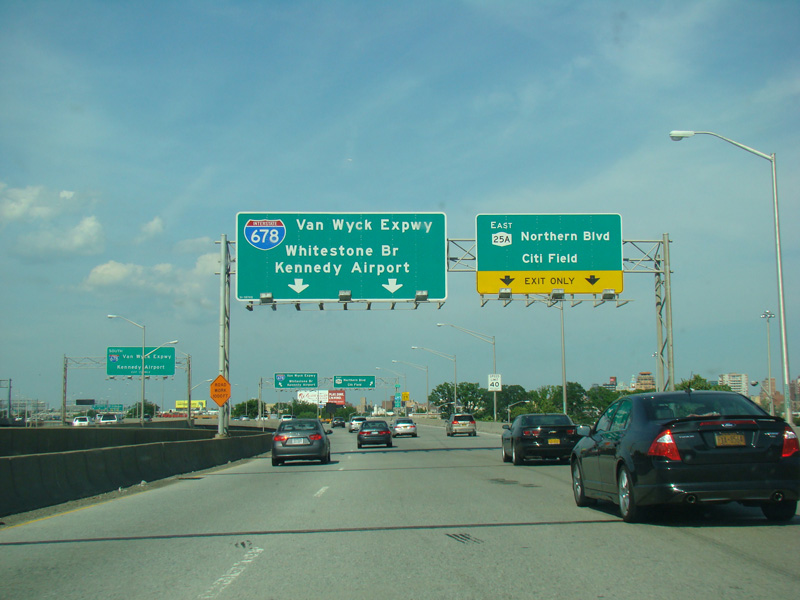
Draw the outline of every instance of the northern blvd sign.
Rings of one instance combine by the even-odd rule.
[[[442,213],[276,213],[237,213],[237,264],[236,295],[238,300],[259,300],[262,294],[271,294],[273,300],[320,301],[340,301],[340,291],[349,291],[352,300],[414,300],[418,292],[425,291],[429,300],[446,300],[447,259],[446,216]]]
[[[616,214],[512,214],[508,215],[483,214],[476,216],[477,278],[477,291],[482,294],[498,294],[502,288],[517,294],[549,294],[555,289],[563,289],[565,294],[597,294],[610,289],[619,294],[623,291],[621,215]]]
[[[333,381],[335,387],[344,388],[375,388],[376,384],[376,376],[334,376]]]

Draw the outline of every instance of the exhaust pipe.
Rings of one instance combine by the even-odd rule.
[[[693,494],[689,494],[685,499],[685,502],[690,505],[694,505],[697,501],[697,497]]]
[[[772,494],[771,499],[774,502],[779,502],[783,501],[784,497],[784,496],[783,492],[779,491],[777,491]]]

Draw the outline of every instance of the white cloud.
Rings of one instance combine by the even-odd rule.
[[[162,263],[150,267],[129,263],[121,263],[113,260],[94,267],[82,284],[83,290],[92,292],[115,291],[138,292],[144,295],[154,295],[169,299],[177,306],[192,304],[207,308],[215,307],[219,299],[207,290],[216,285],[214,275],[219,269],[219,255],[215,253],[200,255],[191,269],[182,269],[172,264]]]
[[[161,217],[156,217],[141,227],[140,234],[136,240],[139,243],[149,240],[163,233],[165,228]]]
[[[16,253],[23,256],[44,258],[61,257],[65,255],[79,255],[86,256],[100,254],[105,248],[105,235],[101,224],[95,216],[89,216],[83,218],[77,225],[65,231],[49,226],[36,231],[20,236],[15,246]]]
[[[0,225],[21,221],[48,221],[62,214],[75,212],[81,209],[85,203],[79,194],[72,191],[55,192],[42,186],[30,186],[23,188],[9,188],[0,181]]]

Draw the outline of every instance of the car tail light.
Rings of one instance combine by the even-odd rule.
[[[277,441],[282,442],[287,440],[288,436],[284,434],[278,434],[273,436],[273,441]]]
[[[312,441],[318,441],[322,439],[322,435],[318,433],[316,433],[308,436],[308,439]]]
[[[377,433],[380,435],[390,435],[390,431],[388,430],[382,430]]]
[[[539,428],[534,428],[536,429],[525,429],[522,433],[523,437],[535,437],[539,436],[541,432]]]
[[[652,443],[648,451],[648,456],[660,456],[670,460],[681,461],[681,458],[677,447],[675,443],[670,430],[666,430],[659,435]]]
[[[800,443],[798,442],[798,438],[795,432],[787,425],[784,432],[784,438],[782,454],[782,458],[787,458],[800,451]]]
[[[569,429],[566,431],[567,435],[574,435],[576,431],[575,429]]]
[[[475,425],[475,421],[473,420],[471,420],[470,423],[471,425]]]

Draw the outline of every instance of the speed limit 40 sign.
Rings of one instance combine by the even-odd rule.
[[[493,392],[497,392],[502,391],[501,376],[500,374],[488,374],[488,391]]]

